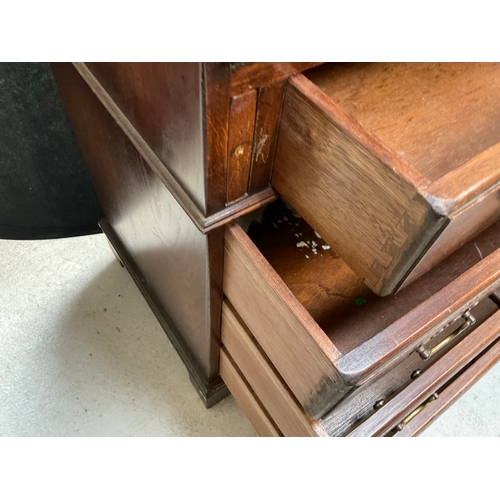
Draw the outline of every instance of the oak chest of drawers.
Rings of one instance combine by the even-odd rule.
[[[417,433],[498,360],[500,327],[496,289],[500,287],[499,171],[497,164],[497,66],[430,66],[416,70],[413,65],[321,65],[317,63],[54,63],[54,72],[105,215],[100,225],[120,259],[131,273],[185,363],[195,387],[208,407],[227,395],[229,388],[261,435],[408,435]],[[469,112],[456,114],[449,85],[458,81]],[[484,86],[475,89],[471,75],[483,75]],[[427,146],[438,132],[442,134],[436,146]],[[419,92],[428,97],[430,105],[422,106]],[[435,110],[441,102],[446,120]],[[283,194],[293,209],[278,199]],[[468,132],[469,121],[479,124]]]

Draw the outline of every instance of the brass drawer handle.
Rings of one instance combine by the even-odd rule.
[[[419,346],[416,351],[422,359],[427,360],[447,344],[462,333],[476,322],[476,318],[471,314],[470,310],[463,312],[462,317],[466,320],[464,324],[457,330],[448,336],[440,342],[430,349],[426,349],[423,345]]]
[[[423,403],[414,410],[401,421],[395,428],[396,431],[400,431],[430,403],[438,399],[438,394],[434,393]]]

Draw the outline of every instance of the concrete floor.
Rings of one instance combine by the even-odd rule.
[[[0,241],[0,436],[256,436],[255,431],[231,396],[210,410],[206,410],[193,389],[183,365],[130,276],[116,261],[103,234],[85,237],[38,241]],[[500,436],[500,365],[497,365],[462,398],[424,432],[423,436]]]

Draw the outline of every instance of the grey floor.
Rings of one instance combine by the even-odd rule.
[[[16,241],[0,240],[0,436],[256,436],[255,431],[231,396],[210,410],[206,410],[192,387],[182,363],[129,275],[115,260],[104,236],[100,235],[41,241]],[[423,436],[500,436],[500,365],[497,365],[464,396],[424,432]]]

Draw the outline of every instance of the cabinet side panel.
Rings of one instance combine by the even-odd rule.
[[[201,210],[205,213],[205,172],[203,146],[201,69],[199,63],[86,63],[86,65],[165,166],[181,185]]]
[[[83,154],[88,166],[107,221],[139,270],[148,287],[158,300],[176,330],[175,334],[186,348],[202,376],[208,381],[214,377],[214,362],[210,359],[217,354],[210,342],[208,282],[208,240],[195,226],[155,174],[151,170],[121,130],[71,64],[63,63],[52,66]]]

